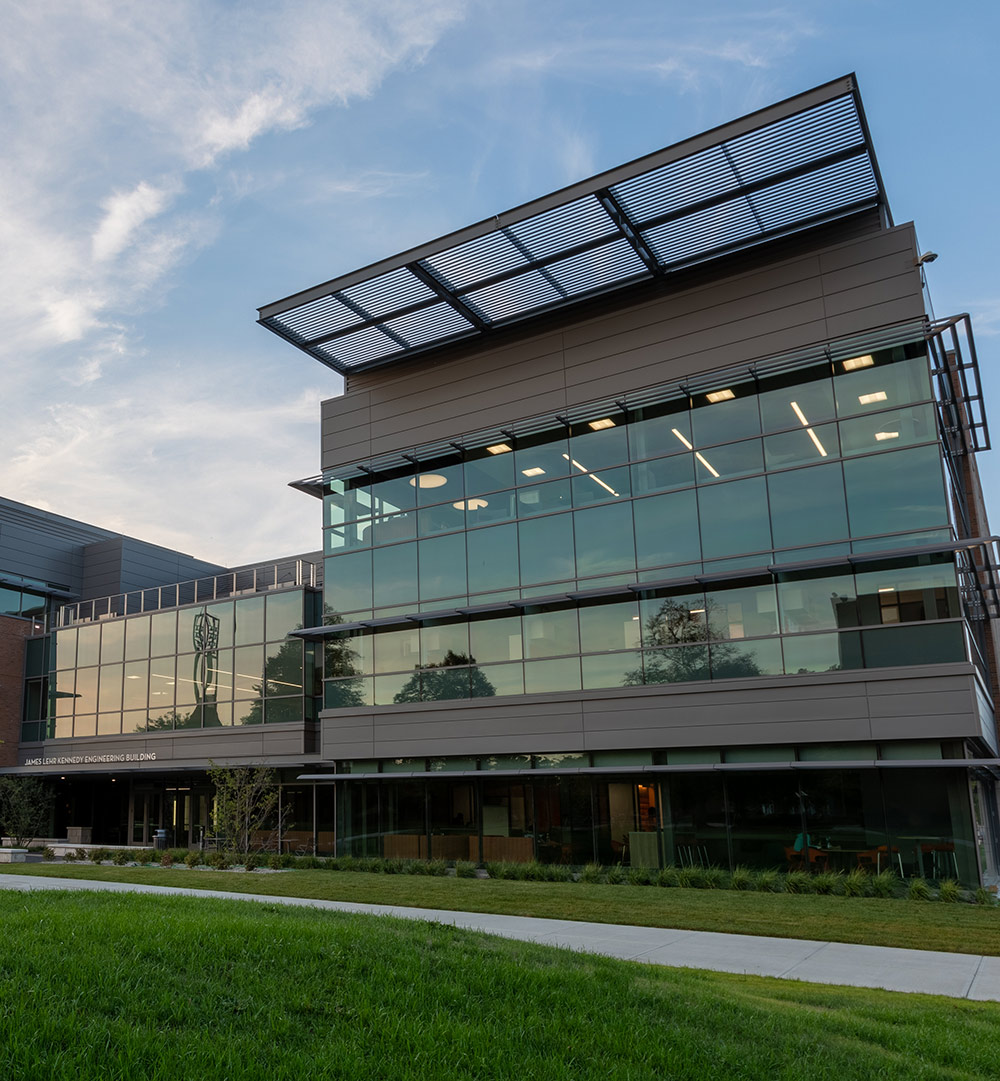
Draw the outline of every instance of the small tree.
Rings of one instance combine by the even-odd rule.
[[[54,797],[52,789],[43,781],[37,778],[24,776],[0,776],[0,832],[9,835],[13,847],[27,847],[36,837],[48,834]]]
[[[279,789],[276,771],[265,767],[224,767],[211,762],[208,774],[216,790],[213,817],[213,828],[227,850],[245,856],[255,845],[257,836],[266,830],[271,838],[280,834],[281,824],[278,813],[279,803]]]

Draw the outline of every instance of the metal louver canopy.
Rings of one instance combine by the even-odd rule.
[[[866,209],[888,207],[854,77],[848,76],[426,245],[259,309],[259,323],[344,375],[385,365],[451,342],[487,335],[495,329],[608,292]]]

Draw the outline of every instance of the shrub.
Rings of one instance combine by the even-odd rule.
[[[886,869],[871,877],[870,884],[873,895],[880,898],[893,898],[901,881],[894,871]]]
[[[184,858],[184,864],[189,868],[194,868],[198,866],[202,863],[202,853],[196,849],[188,852]]]
[[[179,863],[184,862],[190,850],[186,848],[172,848],[167,851],[169,851],[175,863]]]
[[[842,889],[842,874],[839,872],[824,871],[813,875],[813,891],[818,894],[829,895],[839,894]]]
[[[112,862],[115,866],[123,866],[131,861],[131,853],[126,849],[116,849],[112,854],[111,858]]]
[[[711,866],[703,869],[703,888],[710,889],[723,889],[728,887],[730,880],[730,876],[728,871],[720,867],[715,866]]]
[[[76,851],[66,850],[63,856],[64,860],[69,862],[73,862],[77,861],[78,857]]]
[[[427,860],[427,874],[438,877],[447,875],[449,868],[446,860],[441,859]]]
[[[753,889],[755,885],[755,876],[748,868],[741,866],[737,866],[732,872],[730,880],[730,888],[734,890],[745,891]]]
[[[606,877],[607,884],[616,885],[623,884],[626,880],[626,872],[622,866],[620,864],[609,867]]]
[[[641,886],[652,885],[652,877],[649,869],[642,867],[631,867],[627,873],[627,880],[630,885]]]
[[[928,901],[932,899],[932,892],[926,881],[920,877],[915,877],[910,880],[908,887],[907,894],[908,900],[919,901]]]
[[[261,854],[257,853],[247,853],[243,858],[244,871],[250,872],[254,871],[263,865],[265,857]]]
[[[218,870],[226,870],[231,864],[230,858],[227,853],[220,851],[212,851],[206,858],[206,863],[212,868]]]
[[[792,894],[805,894],[813,892],[813,876],[804,871],[789,871],[785,876],[784,887],[785,885],[785,892]]]
[[[601,865],[594,863],[589,863],[585,865],[580,873],[579,880],[586,883],[595,884],[603,882],[604,878],[604,873]]]
[[[697,866],[680,867],[677,871],[678,886],[685,888],[704,888],[705,883],[704,874],[704,869]]]
[[[863,897],[868,895],[871,887],[869,874],[862,867],[855,867],[843,878],[843,892],[846,897]]]
[[[347,854],[333,859],[330,862],[331,869],[343,871],[352,871],[355,869],[356,859],[353,855]]]
[[[42,850],[42,856],[46,861],[50,861],[55,859],[55,853],[54,849],[50,846],[45,846]]]
[[[996,902],[996,897],[990,890],[981,886],[975,890],[974,897],[974,903],[978,905],[989,906],[993,906]]]
[[[271,853],[267,858],[267,867],[272,870],[280,870],[282,867],[281,858],[279,854],[275,853]]]
[[[679,877],[678,869],[671,865],[661,869],[656,876],[656,884],[661,887],[668,888],[677,887],[681,885]]]
[[[781,891],[782,887],[781,875],[776,869],[765,869],[757,872],[753,877],[753,885],[756,890],[760,892],[764,892],[777,893]]]
[[[104,861],[110,859],[111,853],[109,849],[102,847],[98,847],[88,850],[81,850],[86,854],[80,858],[80,851],[78,848],[78,858],[89,859],[96,864],[100,864]]]
[[[940,880],[938,898],[941,902],[948,903],[955,903],[961,900],[962,894],[961,886],[953,879]]]
[[[155,850],[149,849],[143,849],[137,851],[134,856],[135,862],[139,864],[151,864],[155,863],[157,859]]]
[[[170,850],[163,852],[160,858],[160,866],[167,868],[172,867],[175,861],[172,853]]]
[[[570,882],[574,881],[574,873],[571,866],[564,864],[548,864],[544,865],[544,880],[550,882]]]
[[[457,878],[476,878],[476,864],[472,861],[456,861],[455,866],[455,873]],[[388,866],[385,870],[389,871]]]

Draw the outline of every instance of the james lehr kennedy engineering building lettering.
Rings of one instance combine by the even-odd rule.
[[[921,257],[912,223],[893,223],[854,79],[848,76],[433,242],[261,308],[260,323],[346,378],[346,394],[322,403],[321,473],[295,485],[324,501],[323,555],[262,567],[54,605],[48,634],[28,638],[23,734],[13,769],[57,778],[62,828],[92,826],[95,840],[142,843],[163,824],[179,843],[195,843],[208,815],[207,761],[268,762],[282,771],[286,847],[407,857],[826,867],[993,880],[997,861],[995,561],[974,459],[989,442],[968,318],[929,319],[923,306]],[[54,761],[109,753],[157,757],[109,767]]]

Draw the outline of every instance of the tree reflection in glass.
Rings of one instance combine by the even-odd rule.
[[[475,658],[469,655],[449,650],[439,663],[429,665],[415,672],[392,700],[397,704],[414,702],[496,696],[496,688],[476,665]]]

